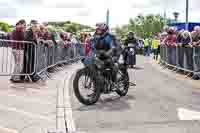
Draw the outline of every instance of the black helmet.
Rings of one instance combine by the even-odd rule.
[[[133,37],[134,39],[135,33],[133,32],[129,32],[128,34],[128,38],[132,39]]]

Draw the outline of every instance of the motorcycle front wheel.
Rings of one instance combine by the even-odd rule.
[[[129,78],[128,71],[124,72],[123,73],[123,74],[121,78],[120,84],[122,84],[120,86],[116,91],[117,94],[122,97],[122,96],[126,96],[128,92],[129,88]]]
[[[79,101],[80,102],[85,105],[91,105],[95,104],[98,100],[100,96],[101,92],[99,88],[98,87],[97,83],[97,79],[96,79],[94,74],[92,74],[92,73],[88,67],[82,69],[77,72],[75,77],[73,81],[73,86],[75,95]],[[84,79],[83,80],[83,81],[80,80]]]

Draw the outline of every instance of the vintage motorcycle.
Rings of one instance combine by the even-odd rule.
[[[91,65],[86,65],[76,73],[75,77],[73,81],[73,86],[75,94],[75,95],[80,102],[85,105],[90,105],[95,104],[98,100],[101,94],[108,94],[112,92],[116,92],[117,94],[121,96],[125,96],[128,92],[129,86],[129,77],[127,69],[127,66],[124,60],[123,54],[122,54],[117,58],[110,58],[109,62],[113,62],[113,66],[114,67],[110,68],[106,66],[106,62],[101,60],[99,57],[100,54],[97,53],[94,57],[91,57],[92,61]],[[86,59],[83,59],[83,62],[88,59],[84,58]],[[112,69],[116,69],[115,70],[114,74]],[[81,82],[81,80],[82,79],[85,81]]]

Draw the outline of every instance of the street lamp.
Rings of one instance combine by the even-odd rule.
[[[181,13],[175,12],[173,13],[175,20],[176,23],[178,20],[179,14]]]
[[[188,30],[188,22],[189,10],[189,0],[186,0],[186,20],[185,29]]]

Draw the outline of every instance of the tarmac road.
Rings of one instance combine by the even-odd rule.
[[[188,79],[181,79],[177,77],[174,73],[168,70],[163,70],[158,64],[152,63],[151,59],[147,57],[137,56],[137,70],[129,70],[129,74],[132,82],[136,81],[137,87],[131,87],[127,96],[121,98],[115,94],[106,95],[102,95],[100,101],[96,105],[90,106],[85,106],[79,103],[73,94],[71,96],[73,115],[77,129],[80,131],[84,131],[90,133],[171,133],[200,133],[200,122],[195,120],[200,120],[200,98],[200,94],[198,88],[193,86]]]
[[[147,57],[137,56],[137,70],[129,70],[129,74],[132,82],[136,82],[137,86],[135,87],[131,87],[127,96],[121,98],[114,93],[109,95],[102,95],[101,98],[97,104],[92,106],[85,106],[79,103],[73,93],[72,82],[75,71],[82,67],[81,63],[67,66],[61,71],[53,74],[52,79],[36,84],[10,84],[7,77],[0,77],[1,81],[0,94],[0,133],[42,133],[47,130],[55,130],[56,122],[56,99],[58,86],[62,87],[65,80],[65,90],[59,95],[64,97],[65,112],[66,124],[69,131],[80,131],[88,133],[170,133],[200,133],[200,107],[200,86],[199,81],[195,82],[174,73],[169,70],[164,69]]]

